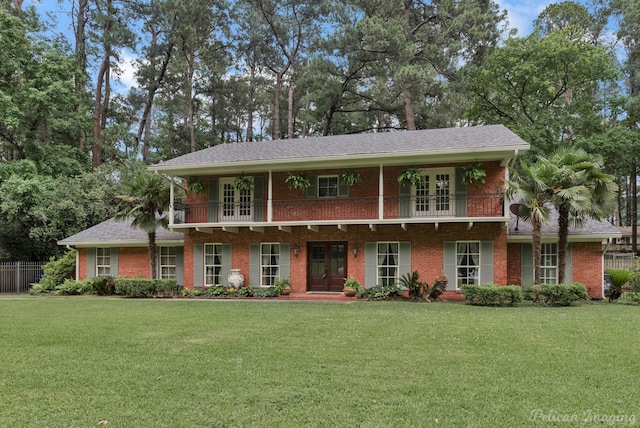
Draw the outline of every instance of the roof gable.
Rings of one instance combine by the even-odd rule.
[[[417,155],[446,155],[458,154],[476,158],[481,154],[501,151],[528,150],[530,145],[502,125],[485,126],[377,133],[368,133],[270,141],[222,144],[188,154],[151,166],[151,170],[185,172],[189,169],[222,167],[231,164],[240,166],[261,165],[275,166],[279,163],[297,164],[358,159],[368,159],[411,158]]]

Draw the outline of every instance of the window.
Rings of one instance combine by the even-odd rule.
[[[398,281],[399,263],[399,242],[379,242],[377,245],[377,284],[382,286],[397,285]]]
[[[160,259],[159,266],[159,273],[161,279],[176,279],[176,247],[159,247],[159,255]]]
[[[338,197],[338,176],[318,176],[318,198],[331,197]]]
[[[261,262],[261,280],[260,285],[264,287],[269,287],[274,285],[280,278],[280,244],[274,243],[264,243],[260,245],[261,251],[260,258]]]
[[[244,189],[239,190],[234,188],[233,183],[234,179],[232,178],[220,179],[221,209],[221,221],[230,220],[239,221],[252,219],[252,190]]]
[[[454,215],[453,204],[451,198],[453,192],[452,183],[452,179],[454,176],[453,168],[442,170],[426,170],[422,171],[424,178],[423,182],[413,186],[412,190],[414,197],[413,214],[417,216]]]
[[[205,286],[221,285],[222,283],[221,279],[222,265],[222,244],[204,244],[204,266]]]
[[[456,261],[457,283],[458,286],[468,284],[479,284],[480,256],[480,242],[456,242]]]
[[[557,247],[557,243],[542,243],[541,264],[541,275],[540,282],[544,284],[557,284],[557,263],[558,265]]]
[[[110,262],[111,248],[96,248],[96,276],[110,276]]]

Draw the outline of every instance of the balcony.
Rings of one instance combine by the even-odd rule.
[[[342,222],[370,222],[383,220],[398,221],[405,219],[420,220],[487,218],[504,218],[502,195],[493,193],[476,195],[437,195],[405,197],[385,197],[381,199],[377,197],[357,198],[328,198],[293,200],[272,200],[269,208],[268,201],[201,203],[190,203],[173,207],[177,211],[184,211],[184,218],[175,218],[174,224],[183,223],[189,224],[226,226],[234,224],[242,225],[261,224],[285,224],[311,222],[316,223],[338,224]]]

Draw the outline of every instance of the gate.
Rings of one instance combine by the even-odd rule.
[[[2,262],[0,265],[0,294],[24,294],[29,292],[30,284],[37,282],[42,278],[43,272],[42,268],[45,262]]]

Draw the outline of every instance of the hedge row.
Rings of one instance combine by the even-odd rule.
[[[460,287],[461,293],[468,303],[476,305],[489,306],[518,305],[523,299],[523,295],[520,286],[499,286],[491,284],[482,286],[478,285],[464,285]],[[539,288],[537,303],[545,305],[556,306],[567,306],[578,303],[588,301],[589,297],[584,284],[573,282],[572,283],[556,284],[542,284]]]
[[[521,287],[513,285],[507,286],[499,286],[491,284],[492,285],[463,285],[460,289],[463,296],[467,301],[467,302],[475,305],[490,306],[516,305],[523,300]]]
[[[114,279],[115,285],[115,293],[127,297],[140,298],[138,297],[151,297],[162,294],[172,294],[176,289],[177,285],[176,280],[164,279],[129,278],[119,278]]]

